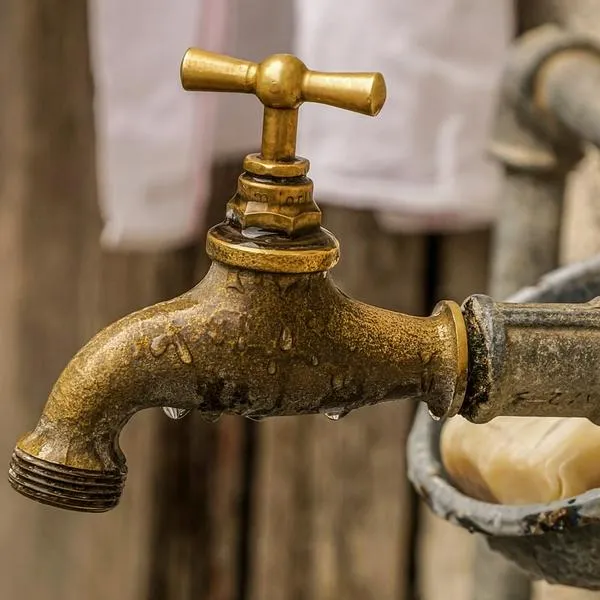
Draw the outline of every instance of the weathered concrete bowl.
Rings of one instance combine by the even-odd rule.
[[[435,514],[457,525],[485,536],[490,547],[514,562],[534,579],[544,579],[552,583],[600,590],[600,488],[566,500],[545,504],[513,506],[485,503],[466,496],[453,486],[443,467],[440,457],[440,436],[442,424],[431,419],[424,405],[419,410],[409,438],[408,447],[408,461],[409,477],[416,489]],[[542,279],[538,285],[523,289],[508,300],[515,302],[585,302],[600,295],[600,256],[591,260],[557,270]]]

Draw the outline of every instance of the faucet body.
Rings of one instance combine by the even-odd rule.
[[[393,399],[420,398],[441,416],[454,408],[463,395],[466,382],[466,358],[460,310],[454,303],[441,303],[430,318],[410,317],[351,300],[336,287],[328,273],[283,274],[252,271],[214,262],[205,278],[195,288],[180,297],[133,313],[101,331],[74,357],[55,384],[37,427],[18,442],[9,476],[17,490],[50,504],[83,510],[105,510],[117,503],[125,477],[125,459],[118,446],[119,432],[132,415],[143,408],[166,406],[178,409],[197,409],[214,418],[226,412],[258,419],[269,416],[324,413],[335,419],[358,407]],[[57,465],[61,465],[61,476],[76,480],[69,487],[53,485]],[[98,489],[98,476],[107,480]]]
[[[482,296],[472,296],[461,308],[453,302],[440,302],[430,317],[413,317],[370,306],[349,298],[335,286],[329,272],[339,258],[339,246],[332,234],[320,227],[320,212],[314,201],[307,160],[295,156],[296,115],[302,101],[315,101],[374,116],[383,107],[386,87],[380,74],[326,74],[308,70],[297,58],[284,55],[272,56],[259,65],[191,49],[182,62],[182,80],[186,89],[255,93],[265,106],[262,153],[246,157],[237,190],[227,206],[225,221],[208,232],[207,250],[214,263],[198,286],[179,297],[130,314],[102,331],[77,353],[57,380],[37,426],[18,441],[9,470],[9,482],[22,494],[53,506],[91,512],[105,511],[117,505],[126,477],[125,459],[118,445],[119,433],[130,417],[140,409],[163,406],[180,414],[195,409],[214,419],[224,412],[257,419],[273,416],[324,413],[334,420],[354,409],[391,399],[417,399],[426,403],[434,419],[461,414],[478,423],[500,415],[550,415],[600,417],[600,380],[591,373],[600,358],[600,316],[597,303],[578,305],[504,305]],[[519,155],[503,145],[507,161]]]

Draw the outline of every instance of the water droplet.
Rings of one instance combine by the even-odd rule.
[[[347,415],[350,411],[344,408],[334,408],[336,409],[331,409],[324,412],[325,416],[332,421],[338,421]]]
[[[277,366],[275,362],[274,361],[270,361],[268,365],[268,373],[272,375],[274,375],[277,371]]]
[[[163,407],[163,412],[170,418],[174,420],[178,420],[183,418],[191,412],[191,409],[178,408],[172,407]]]
[[[150,346],[150,350],[154,357],[158,357],[162,355],[167,349],[170,344],[170,336],[163,334],[152,339]]]
[[[319,364],[319,360],[317,356],[312,356],[311,358],[311,362],[313,366],[317,366]]]
[[[163,334],[156,337],[151,341],[150,350],[153,356],[157,358],[164,354],[170,345],[174,345],[178,356],[181,361],[186,364],[191,364],[193,360],[191,353],[184,340],[179,337],[168,334]]]
[[[280,345],[282,350],[288,351],[292,348],[293,344],[293,339],[291,331],[288,327],[284,327],[281,334]]]
[[[243,351],[246,347],[246,341],[243,337],[239,337],[241,338],[238,338],[237,345],[238,350]]]
[[[187,364],[192,364],[193,360],[191,353],[189,349],[183,340],[179,337],[175,337],[173,341],[177,352],[178,356],[182,363]]]
[[[423,372],[421,376],[421,388],[422,392],[426,394],[430,393],[434,385],[434,378],[432,373],[426,368]]]
[[[342,374],[337,374],[332,377],[332,387],[336,390],[340,390],[344,385],[344,378]]]
[[[221,418],[222,414],[221,412],[217,411],[210,411],[206,412],[201,412],[200,415],[203,420],[209,423],[215,423]]]
[[[423,365],[426,365],[430,362],[432,358],[432,354],[428,352],[424,351],[423,350],[420,354],[421,362],[422,360]]]
[[[208,325],[207,330],[207,334],[216,345],[220,345],[224,342],[225,334],[223,326],[223,320],[218,316],[211,318]]]
[[[230,289],[234,289],[241,293],[245,292],[243,285],[238,272],[236,271],[230,271],[227,276],[226,287]]]

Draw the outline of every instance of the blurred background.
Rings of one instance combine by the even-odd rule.
[[[50,388],[69,358],[98,329],[128,312],[184,292],[197,282],[209,266],[203,244],[206,229],[223,218],[225,202],[234,190],[243,155],[257,150],[260,140],[261,104],[249,98],[224,95],[212,100],[187,99],[170,111],[170,94],[179,99],[177,62],[154,65],[153,58],[174,47],[179,58],[191,44],[257,61],[274,52],[296,52],[316,69],[329,69],[328,47],[349,48],[349,32],[360,31],[358,4],[348,0],[302,22],[310,33],[325,18],[347,30],[345,41],[325,43],[332,26],[313,38],[295,36],[299,13],[320,8],[313,2],[232,0],[213,3],[212,24],[180,35],[175,17],[178,3],[63,0],[0,0],[0,389],[4,398],[0,450],[7,464],[16,438],[36,423]],[[368,600],[459,600],[473,597],[475,538],[429,515],[405,479],[405,444],[415,406],[394,403],[360,411],[335,424],[322,417],[284,418],[257,423],[229,416],[210,424],[195,414],[174,422],[158,410],[137,414],[124,432],[121,443],[128,458],[129,480],[120,506],[107,514],[91,515],[64,512],[25,500],[4,483],[0,488],[0,597],[9,599],[230,600]],[[428,314],[441,297],[460,301],[472,292],[486,292],[493,209],[464,228],[456,205],[448,214],[432,201],[432,209],[407,223],[409,199],[395,212],[383,193],[374,200],[336,197],[334,182],[319,178],[318,153],[330,151],[320,118],[352,137],[356,115],[336,121],[335,114],[306,107],[306,131],[298,149],[315,163],[312,172],[326,227],[340,238],[343,259],[334,274],[344,291],[366,302],[413,314]],[[600,214],[592,202],[600,187],[598,152],[591,150],[570,182],[561,262],[577,261],[600,251]],[[507,45],[513,35],[548,21],[600,37],[600,3],[595,0],[524,0],[505,3],[515,20],[505,27]],[[528,593],[534,600],[600,598],[600,594],[534,585]],[[387,70],[364,57],[372,42],[355,40],[356,57],[349,51],[339,70]],[[144,92],[154,85],[167,90],[143,121]],[[430,8],[425,18],[437,40],[448,15]],[[367,139],[362,152],[360,134],[351,144],[363,162],[376,151],[377,139]],[[137,202],[135,193],[150,171],[159,175],[151,194]],[[185,179],[183,155],[197,158],[197,179]],[[455,26],[482,2],[445,2],[462,7]],[[422,93],[435,113],[436,97],[415,86],[414,104]],[[464,56],[472,56],[488,35],[484,28]],[[167,156],[173,157],[174,180],[161,173]],[[383,128],[394,122],[396,105],[391,101]],[[374,21],[386,3],[371,0]],[[489,112],[493,113],[493,92],[487,79]],[[428,156],[426,143],[412,156]],[[499,44],[493,69],[503,61]],[[411,120],[398,109],[397,123]],[[201,110],[205,120],[190,130]],[[421,120],[423,131],[437,124]],[[182,24],[193,13],[179,12]],[[161,79],[163,66],[173,80]],[[419,134],[414,127],[404,141]]]

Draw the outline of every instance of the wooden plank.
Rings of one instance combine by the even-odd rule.
[[[418,563],[419,599],[426,600],[468,599],[473,597],[473,569],[476,547],[476,538],[465,530],[450,524],[434,515],[426,506],[421,505],[421,524],[417,549]],[[444,235],[439,238],[436,256],[431,259],[437,261],[437,278],[433,294],[436,299],[448,299],[461,302],[472,293],[486,293],[488,280],[489,246],[489,233],[484,231],[471,233]]]
[[[92,102],[93,92],[87,56],[86,4],[75,0],[52,0],[25,2],[9,0],[0,4],[0,215],[4,276],[0,325],[3,335],[0,375],[6,403],[0,449],[7,460],[18,435],[35,424],[50,387],[65,363],[104,317],[98,311],[99,221],[95,190]],[[51,509],[26,500],[4,485],[0,489],[0,531],[8,544],[0,569],[4,597],[58,599],[122,597],[141,598],[145,519],[148,515],[143,489],[148,479],[147,472],[134,470],[121,509],[106,515],[82,515]],[[131,458],[148,455],[149,428],[130,434],[125,442]]]
[[[353,413],[340,422],[331,422],[320,416],[266,421],[257,425],[256,475],[253,480],[253,518],[250,545],[253,549],[249,597],[257,600],[265,598],[312,600],[347,598],[397,600],[405,598],[411,554],[412,492],[405,476],[405,445],[414,407],[403,403],[391,403]],[[335,272],[335,278],[347,293],[370,303],[412,313],[423,313],[424,239],[418,236],[404,237],[382,232],[371,213],[327,207],[324,224],[338,236],[342,245],[342,260]]]
[[[473,597],[473,565],[475,554],[476,539],[464,530],[432,514],[426,506],[422,503],[420,520],[419,541],[417,548],[419,569],[419,600],[467,600]]]

